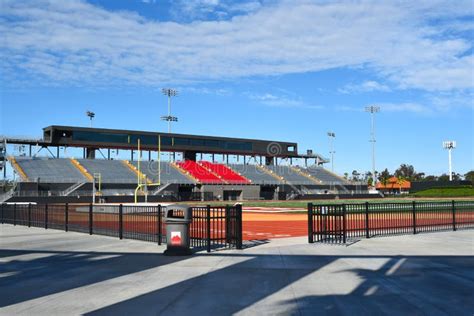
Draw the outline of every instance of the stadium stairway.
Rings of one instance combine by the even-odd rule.
[[[294,192],[287,199],[294,199],[298,195],[305,195],[304,191],[300,188],[295,185],[307,184],[310,180],[302,176],[298,173],[294,173],[292,169],[287,166],[265,166],[259,165],[259,168],[279,179],[284,183],[292,188]]]
[[[16,164],[20,167],[23,173],[22,178],[27,177],[29,182],[33,181],[35,182],[40,181],[44,183],[48,182],[53,183],[77,183],[89,180],[71,161],[70,159],[62,158],[49,158],[43,157],[39,158],[33,157],[14,157]],[[21,175],[21,171],[17,170]]]
[[[193,178],[198,182],[204,184],[225,184],[226,182],[217,175],[202,166],[194,161],[188,160],[182,162],[177,162],[174,164],[181,169],[187,174]]]
[[[29,179],[22,167],[19,165],[15,157],[12,156],[8,158],[12,166],[20,176],[24,182],[29,182]]]
[[[347,180],[340,176],[328,170],[318,166],[311,166],[307,168],[297,167],[295,168],[297,168],[303,172],[306,173],[319,180],[324,184],[340,184],[344,185],[349,183]]]
[[[236,172],[230,168],[222,164],[208,162],[206,161],[200,161],[199,164],[210,172],[216,175],[226,183],[229,184],[251,184],[251,181],[240,174]]]
[[[264,171],[256,165],[252,164],[228,164],[227,166],[241,175],[252,182],[252,184],[263,185],[279,185],[285,183],[279,178],[277,178],[272,174],[267,171]]]
[[[88,171],[85,167],[81,165],[79,161],[74,158],[70,158],[70,160],[73,166],[81,172],[81,173],[89,182],[93,182],[94,180],[94,178]]]
[[[318,179],[313,177],[309,174],[298,168],[293,166],[289,166],[290,169],[296,173],[306,178],[312,182],[313,183],[318,185],[323,183],[322,182],[322,181]]]
[[[143,173],[140,170],[127,160],[122,160],[123,164],[127,167],[133,172],[137,175],[137,179],[145,180],[147,184],[152,184],[153,182]]]
[[[148,179],[152,180],[155,184],[159,182],[162,184],[172,183],[179,184],[194,184],[196,183],[195,179],[186,174],[178,167],[170,162],[166,161],[141,161],[141,166],[140,171],[146,175]],[[138,167],[138,163],[139,162],[135,161],[130,162],[136,167]],[[160,173],[160,176],[157,174]]]
[[[269,175],[276,179],[277,181],[281,182],[286,183],[285,179],[282,177],[278,175],[271,170],[262,165],[256,165],[258,169],[259,169]]]

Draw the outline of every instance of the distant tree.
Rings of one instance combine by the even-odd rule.
[[[441,182],[448,182],[449,180],[449,175],[445,174],[441,174],[443,175],[439,176],[437,180]]]
[[[402,191],[402,185],[405,180],[406,180],[404,176],[400,175],[398,175],[397,178],[397,184],[399,187],[400,194]]]
[[[427,175],[429,176],[425,176],[422,180],[423,181],[437,181],[438,179],[438,177],[433,175]]]
[[[438,176],[438,181],[443,182],[449,182],[449,175],[447,174],[442,174],[439,178]],[[458,173],[453,173],[452,178],[453,181],[460,181],[461,179],[461,175]]]
[[[375,184],[373,183],[374,181],[372,177],[371,178],[370,176],[367,180],[367,183],[369,187],[371,187]]]
[[[460,181],[462,178],[461,174],[457,173],[453,173],[453,181]]]
[[[425,173],[423,172],[419,172],[421,173],[416,173],[414,181],[424,181],[425,177]]]
[[[401,176],[405,179],[411,181],[418,181],[422,179],[424,175],[424,173],[417,173],[412,165],[407,164],[403,164],[394,172],[395,177]]]
[[[352,173],[352,180],[355,181],[359,181],[359,178],[360,174],[357,170],[353,170]]]
[[[344,178],[347,180],[349,175],[346,171],[344,174]]]
[[[391,175],[387,168],[386,169],[382,171],[379,175],[378,180],[385,186],[387,185],[389,178],[390,180]]]
[[[472,182],[474,185],[474,170],[473,170],[471,171],[470,171],[464,175],[465,180]]]

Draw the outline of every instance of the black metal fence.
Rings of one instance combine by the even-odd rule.
[[[0,204],[0,219],[2,224],[8,224],[55,229],[115,237],[122,239],[132,239],[158,243],[160,245],[166,242],[166,227],[163,219],[164,210],[161,206],[99,205],[51,204]],[[209,253],[212,249],[221,248],[231,248],[242,249],[242,209],[240,204],[235,206],[215,207],[192,207],[193,221],[190,226],[191,247],[197,250],[206,249]]]
[[[374,203],[319,205],[308,204],[308,231],[309,243],[319,242],[338,243],[346,243],[349,239],[367,238],[382,236],[453,230],[474,228],[474,201],[421,202],[412,202],[404,203]]]

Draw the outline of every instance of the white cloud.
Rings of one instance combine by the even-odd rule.
[[[379,91],[380,92],[390,92],[391,90],[388,86],[375,81],[365,81],[359,84],[349,84],[340,89],[339,88],[339,92],[346,94],[352,93],[367,92]]]
[[[405,103],[401,102],[403,103],[378,103],[378,104],[383,112],[410,112],[420,114],[430,114],[433,112],[431,108],[425,105],[418,103],[405,102]]]
[[[171,14],[178,20],[189,21],[206,19],[210,16],[220,20],[229,19],[236,15],[249,13],[257,10],[261,8],[261,4],[260,1],[254,0],[240,0],[237,2],[230,0],[174,0]]]
[[[142,86],[160,86],[167,83],[182,84],[256,76],[262,76],[321,71],[326,69],[346,67],[361,67],[390,82],[390,87],[423,89],[433,91],[474,89],[472,42],[469,38],[455,35],[443,36],[459,23],[457,17],[465,17],[472,8],[471,1],[457,1],[455,7],[450,1],[348,1],[324,2],[283,0],[273,4],[263,6],[251,0],[248,10],[227,20],[195,21],[188,23],[165,22],[148,20],[132,12],[111,12],[84,2],[51,0],[23,1],[3,0],[0,15],[0,60],[4,84],[63,85],[109,86],[137,85]],[[231,13],[231,8],[222,1],[189,1],[207,10],[227,7],[222,14]],[[365,89],[384,89],[375,83],[366,82]],[[449,20],[453,23],[435,24],[433,20]]]
[[[205,87],[184,86],[177,89],[180,91],[182,91],[186,93],[200,94],[205,95],[228,96],[232,95],[233,91],[229,89],[217,88],[219,89],[213,89]]]
[[[314,105],[308,104],[304,101],[286,96],[277,95],[270,93],[259,94],[245,93],[250,99],[254,100],[263,105],[271,107],[284,108],[296,108],[318,110],[323,109],[323,107],[318,105]]]

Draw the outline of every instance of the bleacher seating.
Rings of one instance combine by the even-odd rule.
[[[137,175],[126,166],[122,161],[116,160],[87,159],[78,159],[78,161],[92,176],[98,172],[101,176],[101,181],[104,183],[137,183]]]
[[[283,182],[276,178],[265,172],[255,165],[249,164],[250,165],[236,164],[229,164],[228,166],[233,170],[239,173],[246,178],[252,181],[253,184],[265,185],[263,184],[273,185],[282,184]]]
[[[269,166],[264,166],[268,169],[279,176],[284,178],[285,181],[291,184],[296,185],[301,185],[318,184],[317,182],[312,180],[309,178],[302,175],[294,170],[291,167],[283,165],[274,166],[276,165],[273,165]]]
[[[342,178],[337,176],[321,167],[315,165],[307,168],[304,168],[300,167],[303,173],[304,172],[308,173],[315,178],[319,179],[320,180],[325,184],[347,184],[348,182]]]
[[[73,166],[70,160],[61,158],[58,159],[54,158],[35,158],[15,157],[16,162],[27,176],[30,181],[35,182],[39,180],[41,182],[70,183],[75,183],[86,182],[87,180],[75,166]]]
[[[212,184],[224,184],[225,182],[220,178],[199,164],[191,160],[187,160],[183,162],[177,162],[176,164],[182,169],[187,172],[201,183]]]
[[[174,167],[169,162],[165,161],[160,161],[161,173],[161,180],[160,178],[162,184],[172,183],[181,184],[193,184],[197,183],[182,173]],[[156,184],[158,181],[158,161],[140,161],[140,171],[149,179]],[[138,161],[133,161],[132,164],[138,168]]]
[[[222,178],[226,183],[231,184],[251,184],[251,180],[247,179],[230,168],[222,164],[213,163],[205,161],[198,162],[205,168],[216,174]]]
[[[179,162],[175,165],[167,161],[161,161],[161,184],[194,184],[198,183],[213,184],[240,184],[277,185],[287,183],[293,185],[348,185],[348,181],[319,166],[312,166],[307,168],[286,166],[264,166],[236,164],[226,165],[204,161],[198,163],[191,161]],[[87,170],[82,172],[67,158],[38,158],[16,157],[16,169],[21,170],[25,173],[29,181],[34,181],[57,183],[80,183],[91,182],[87,178],[87,173],[91,175],[100,174],[102,183],[116,183],[133,184],[137,182],[137,174],[120,160],[78,159],[79,164]],[[153,183],[158,182],[158,161],[141,161],[140,171]],[[138,161],[133,161],[131,165],[138,168]]]

